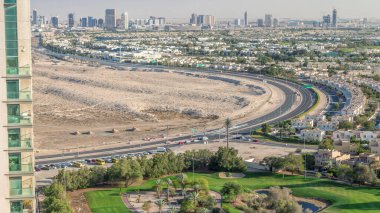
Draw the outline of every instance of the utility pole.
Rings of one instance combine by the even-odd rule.
[[[305,152],[305,160],[304,158],[305,163],[305,167],[304,172],[305,170],[304,175],[305,180],[307,176],[307,167],[306,169],[307,162],[306,164],[307,157]],[[306,148],[305,139],[304,137],[304,139],[304,152]]]

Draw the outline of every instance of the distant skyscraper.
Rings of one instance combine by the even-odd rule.
[[[269,27],[268,28],[273,26],[273,24],[272,15],[270,14],[266,14],[265,17],[265,27]]]
[[[206,26],[214,26],[215,24],[215,16],[211,15],[205,15],[203,19],[203,23],[202,24]]]
[[[331,25],[331,16],[329,15],[325,15],[327,16],[323,16],[323,26],[326,27],[330,27]]]
[[[68,26],[69,28],[73,28],[75,24],[75,18],[74,13],[69,13],[68,16]]]
[[[32,25],[37,25],[38,23],[38,13],[36,9],[34,9],[32,15]]]
[[[129,28],[129,17],[127,12],[125,12],[121,14],[121,23],[122,21],[121,25],[121,29],[126,30],[130,29]]]
[[[108,30],[114,30],[116,27],[116,9],[107,9],[105,12],[105,28]]]
[[[234,24],[236,26],[241,26],[241,19],[235,19]]]
[[[248,22],[248,15],[247,10],[244,14],[244,26],[247,27],[248,27],[249,23]]]
[[[202,25],[204,22],[204,15],[201,15],[197,16],[197,25]]]
[[[88,25],[88,19],[86,17],[82,17],[80,20],[81,27],[87,27]]]
[[[264,27],[264,23],[263,19],[258,19],[257,21],[258,27]]]
[[[166,25],[166,18],[164,17],[160,17],[158,18],[159,22],[159,25],[162,26]]]
[[[51,17],[51,26],[55,28],[58,28],[59,26],[59,18],[55,16],[56,17]]]
[[[34,213],[36,209],[34,168],[33,129],[33,109],[32,78],[31,34],[30,26],[31,24],[30,0],[0,0],[0,53],[0,83],[1,87],[0,98],[0,151],[0,213]]]
[[[278,27],[279,26],[279,22],[277,18],[274,18],[273,21],[273,27]]]
[[[104,20],[102,19],[98,19],[97,23],[98,21],[97,26],[100,28],[104,28]]]
[[[196,25],[197,23],[198,15],[194,13],[191,15],[190,24]]]
[[[91,16],[89,16],[87,21],[88,23],[88,27],[92,27],[92,28],[96,26],[96,24],[97,20]]]
[[[337,27],[337,10],[335,9],[333,10],[332,23],[332,27]]]

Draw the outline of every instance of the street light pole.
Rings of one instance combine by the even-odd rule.
[[[304,175],[305,180],[307,176],[307,166],[306,168],[307,164],[306,162],[307,158],[306,153],[305,154],[305,160],[304,158],[305,163],[305,167],[304,172],[305,170]],[[304,137],[304,139],[304,152],[306,148],[305,139]]]

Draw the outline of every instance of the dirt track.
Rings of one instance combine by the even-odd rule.
[[[35,124],[35,144],[40,153],[48,153],[79,148],[91,149],[97,146],[102,146],[141,140],[146,137],[155,137],[166,135],[169,129],[169,136],[189,133],[194,126],[201,130],[220,125],[225,118],[230,117],[234,119],[245,119],[258,116],[272,111],[282,103],[283,97],[280,91],[261,82],[235,78],[230,82],[223,79],[217,79],[206,76],[198,76],[148,70],[117,70],[105,66],[98,67],[72,62],[54,60],[42,55],[35,55],[33,77]],[[87,134],[73,135],[74,131]],[[133,127],[135,131],[124,131]],[[115,132],[109,132],[113,129],[119,130]]]

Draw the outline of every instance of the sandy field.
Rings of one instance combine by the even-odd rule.
[[[34,58],[33,80],[34,116],[35,145],[38,151],[38,155],[60,153],[65,150],[80,149],[85,150],[103,146],[110,146],[122,143],[142,143],[142,139],[147,137],[154,138],[166,136],[172,137],[190,133],[192,128],[196,128],[200,131],[221,127],[224,120],[228,117],[237,122],[257,117],[275,110],[284,100],[284,94],[276,88],[261,82],[234,77],[198,75],[188,73],[164,72],[160,70],[127,68],[119,71],[112,67],[94,66],[77,62],[57,60],[35,53]]]

